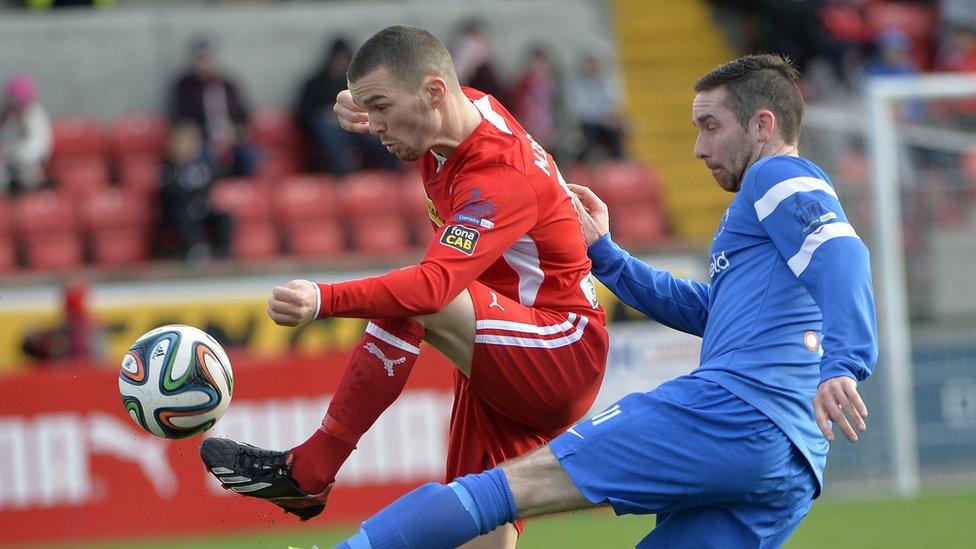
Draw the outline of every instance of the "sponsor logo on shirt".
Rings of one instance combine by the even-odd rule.
[[[472,255],[476,247],[480,234],[478,230],[471,228],[458,225],[451,225],[446,227],[440,240],[441,244],[458,250],[468,255]]]
[[[713,254],[711,257],[709,265],[709,271],[710,277],[714,279],[721,272],[730,267],[730,262],[723,250],[719,255]]]
[[[497,210],[497,204],[490,200],[481,197],[481,193],[480,188],[475,188],[471,196],[468,200],[455,215],[455,221],[472,223],[487,228],[492,228],[494,225],[494,220]],[[462,217],[465,221],[459,221]]]
[[[457,213],[453,218],[453,221],[457,223],[465,223],[475,225],[487,229],[492,229],[494,226],[494,222],[490,220],[476,217],[461,213]]]

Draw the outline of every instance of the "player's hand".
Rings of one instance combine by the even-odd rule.
[[[341,91],[337,96],[333,109],[337,116],[341,127],[345,130],[356,133],[365,134],[369,134],[369,117],[366,111],[355,103],[349,89]]]
[[[609,213],[606,204],[594,193],[588,187],[574,184],[567,184],[573,195],[573,202],[583,228],[584,240],[588,246],[603,236],[609,233]]]
[[[285,286],[275,286],[272,291],[272,295],[268,302],[268,315],[278,325],[297,327],[314,319],[318,297],[318,289],[313,282],[306,280],[293,280]]]
[[[823,434],[829,442],[834,442],[834,435],[828,421],[834,422],[841,430],[849,441],[853,443],[858,441],[858,432],[864,432],[866,428],[865,419],[869,413],[856,388],[857,383],[854,379],[844,376],[838,376],[824,381],[819,386],[813,401],[816,420]]]

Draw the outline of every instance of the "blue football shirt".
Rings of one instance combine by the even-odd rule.
[[[812,466],[821,487],[828,445],[815,420],[812,402],[819,383],[840,375],[863,381],[873,370],[877,354],[877,332],[868,251],[847,219],[826,173],[805,158],[784,155],[762,158],[747,170],[740,190],[730,204],[713,239],[709,263],[710,283],[681,279],[643,263],[614,244],[608,235],[589,246],[594,275],[624,301],[664,325],[703,337],[700,365],[692,374],[712,381],[757,408],[781,428]]]

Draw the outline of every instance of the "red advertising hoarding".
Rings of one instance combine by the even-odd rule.
[[[249,528],[297,527],[299,520],[265,503],[227,493],[205,471],[198,454],[200,436],[178,441],[160,440],[143,431],[130,420],[120,402],[116,371],[102,367],[52,370],[0,378],[0,544],[14,542],[174,536]],[[363,439],[357,451],[341,471],[327,511],[311,523],[352,522],[364,518],[413,486],[432,480],[442,480],[452,396],[450,363],[430,348],[417,363],[404,393]],[[235,392],[228,412],[210,434],[220,434],[272,448],[287,448],[304,440],[319,424],[331,391],[335,388],[347,360],[345,353],[310,357],[301,355],[261,362],[231,355],[235,371]]]

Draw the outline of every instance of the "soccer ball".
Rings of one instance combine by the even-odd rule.
[[[119,377],[119,388],[123,404],[134,422],[153,435],[170,439],[185,438],[208,430],[222,417],[230,402],[233,390],[233,375],[228,357],[220,345],[207,333],[191,326],[172,324],[151,330],[137,339],[122,360]]]

